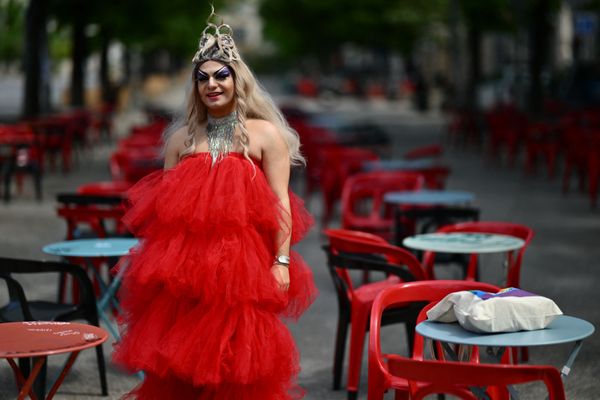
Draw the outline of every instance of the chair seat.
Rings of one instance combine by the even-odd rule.
[[[60,320],[61,316],[68,314],[77,310],[76,306],[72,304],[60,304],[42,301],[33,301],[28,303],[32,315],[34,320],[45,321]],[[1,309],[0,310],[0,320],[7,322],[21,321],[24,320],[20,305],[16,302],[11,302]]]

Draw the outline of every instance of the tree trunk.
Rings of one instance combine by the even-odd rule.
[[[47,110],[48,106],[47,101],[47,94],[43,89],[48,83],[47,66],[48,61],[47,52],[47,36],[46,31],[47,9],[47,5],[45,0],[31,0],[27,9],[26,15],[24,60],[25,80],[23,111],[22,113],[24,118],[29,118],[34,117]]]
[[[529,108],[531,113],[538,114],[543,111],[543,98],[544,96],[542,82],[542,75],[543,69],[548,57],[549,43],[549,14],[550,10],[548,1],[544,0],[538,0],[533,9],[533,19],[530,32],[529,51],[529,70],[531,78],[531,83],[529,97]]]
[[[72,65],[71,88],[71,105],[75,107],[82,107],[85,103],[85,69],[87,46],[85,33],[86,19],[84,13],[82,12],[75,18],[74,18],[72,30]]]
[[[101,35],[101,41],[100,62],[99,75],[101,87],[102,99],[103,102],[108,102],[112,101],[112,90],[111,83],[109,77],[109,68],[108,53],[110,42],[110,37],[106,31],[107,30],[102,30]]]
[[[469,79],[467,85],[467,95],[466,104],[469,108],[473,109],[477,108],[477,89],[481,76],[481,31],[477,25],[477,24],[472,23],[468,30],[469,67]]]

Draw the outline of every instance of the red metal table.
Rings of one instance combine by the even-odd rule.
[[[36,398],[31,389],[32,385],[40,371],[48,356],[57,354],[70,353],[66,364],[47,395],[46,399],[52,399],[74,362],[80,351],[100,345],[109,338],[107,332],[96,326],[78,323],[62,322],[32,321],[26,322],[0,323],[0,358],[5,358],[13,369],[20,389],[18,400],[24,399],[29,395],[32,399]],[[35,362],[31,372],[26,380],[14,359],[35,357]]]

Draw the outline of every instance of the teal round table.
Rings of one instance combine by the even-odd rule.
[[[95,238],[93,239],[84,239],[65,241],[49,244],[43,247],[42,251],[47,254],[65,257],[80,257],[85,259],[89,267],[93,272],[100,285],[101,295],[97,302],[99,316],[105,323],[110,332],[115,339],[119,340],[120,337],[117,330],[113,326],[108,317],[105,310],[110,303],[116,310],[120,309],[116,294],[121,282],[122,277],[126,270],[126,263],[122,263],[116,275],[110,283],[105,283],[100,273],[90,259],[96,258],[109,257],[119,257],[128,255],[133,248],[138,245],[139,240],[134,238]]]
[[[428,190],[390,192],[384,195],[384,201],[387,203],[399,206],[432,205],[452,205],[467,204],[473,202],[475,198],[474,194],[468,191],[450,190]]]
[[[568,343],[575,343],[560,374],[564,378],[570,373],[572,365],[580,350],[584,339],[592,335],[596,328],[588,321],[571,316],[562,315],[555,318],[545,329],[502,333],[477,333],[463,329],[458,323],[445,323],[430,321],[421,322],[416,327],[416,332],[426,338],[441,342],[446,351],[452,359],[457,360],[458,358],[449,344],[457,344],[471,346],[484,346],[492,351],[487,352],[499,362],[506,348],[515,347],[547,346]]]
[[[477,254],[507,252],[519,249],[524,246],[525,242],[521,239],[513,236],[498,234],[472,232],[474,233],[462,232],[458,233],[438,233],[422,234],[408,237],[403,240],[403,246],[418,250],[449,253]]]
[[[139,243],[138,239],[132,238],[113,238],[97,239],[84,239],[65,241],[49,244],[43,247],[42,252],[49,254],[66,257],[117,257],[127,255],[131,249]]]

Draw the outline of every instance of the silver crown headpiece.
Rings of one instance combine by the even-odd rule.
[[[217,16],[211,4],[212,11],[206,22],[208,26],[205,27],[199,40],[198,50],[194,56],[192,62],[198,64],[210,60],[218,61],[228,64],[232,61],[241,59],[233,39],[233,29],[222,21],[218,24],[211,22],[211,18]]]

